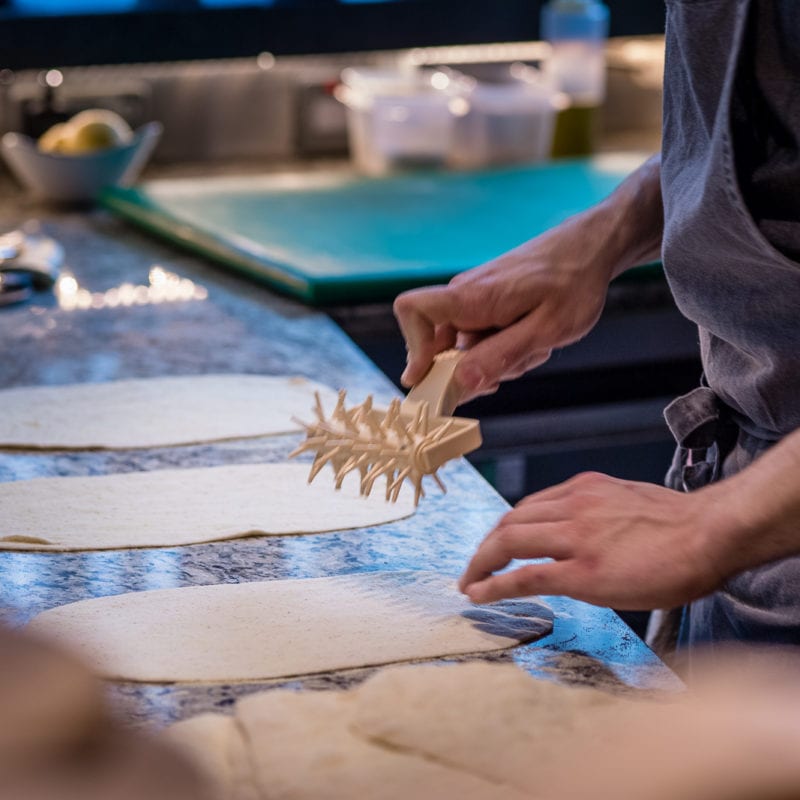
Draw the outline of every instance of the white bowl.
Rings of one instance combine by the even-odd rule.
[[[0,141],[0,150],[11,170],[23,185],[39,198],[59,202],[85,202],[95,200],[105,187],[113,185],[128,185],[134,182],[159,140],[163,128],[160,122],[150,122],[136,130],[131,141],[127,144],[83,154],[72,155],[42,152],[34,139],[20,133],[6,133]]]

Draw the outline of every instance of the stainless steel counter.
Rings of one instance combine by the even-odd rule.
[[[328,317],[224,273],[198,259],[150,239],[103,212],[56,211],[28,203],[7,184],[0,194],[0,232],[34,217],[65,246],[67,268],[75,279],[66,285],[60,304],[51,293],[40,293],[32,303],[0,309],[0,387],[114,380],[120,378],[211,372],[295,373],[350,390],[354,397],[371,392],[386,401],[396,390]],[[373,529],[286,538],[256,538],[184,547],[80,553],[0,552],[0,621],[19,626],[40,610],[79,599],[153,588],[330,575],[385,569],[435,569],[457,575],[481,538],[507,505],[465,461],[449,464],[442,476],[450,491],[442,496],[434,488],[413,518]],[[675,688],[677,679],[612,612],[562,598],[549,598],[557,616],[553,633],[539,642],[481,658],[514,662],[535,674],[565,682],[590,684],[616,691]],[[43,476],[101,474],[152,469],[283,460],[299,439],[294,435],[209,445],[119,452],[0,452],[0,481]],[[110,690],[133,723],[158,725],[202,711],[229,706],[238,696],[264,688],[265,684],[221,685],[162,685],[114,684]],[[155,266],[183,279],[186,299],[149,303],[146,288]],[[372,673],[371,668],[267,684],[318,687],[351,685]]]

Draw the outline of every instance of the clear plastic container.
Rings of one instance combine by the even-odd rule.
[[[343,71],[341,83],[334,94],[348,108],[348,131],[351,155],[357,168],[368,174],[377,175],[404,168],[439,167],[448,164],[453,148],[454,124],[464,89],[457,76],[436,70],[349,68]]]
[[[555,90],[543,74],[535,68],[520,64],[507,66],[499,81],[473,81],[467,97],[468,111],[456,121],[455,142],[452,161],[456,166],[473,168],[497,164],[544,160],[551,154],[556,112],[566,104],[566,98]]]

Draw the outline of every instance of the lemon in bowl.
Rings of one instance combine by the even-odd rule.
[[[77,114],[66,122],[56,124],[46,131],[38,140],[38,148],[44,152],[68,154],[81,154],[129,144],[133,137],[133,132],[127,122],[117,113],[104,109],[90,109]]]
[[[150,122],[133,131],[124,119],[113,112],[103,109],[90,109],[52,127],[37,140],[18,133],[6,133],[0,141],[0,149],[10,169],[24,186],[41,199],[57,202],[92,202],[104,188],[111,185],[128,185],[134,182],[159,140],[162,130],[160,122]]]

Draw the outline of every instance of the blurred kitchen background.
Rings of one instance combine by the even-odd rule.
[[[15,0],[0,0],[0,133],[13,130],[35,136],[84,108],[114,109],[133,126],[159,119],[165,130],[145,177],[334,168],[351,163],[363,173],[378,175],[409,167],[459,169],[585,153],[643,155],[659,149],[664,11],[663,0],[608,0],[608,28],[601,35],[603,62],[599,95],[551,102],[562,90],[549,70],[557,43],[543,41],[542,2],[535,0]],[[700,374],[695,330],[677,312],[657,265],[614,282],[600,324],[586,339],[560,352],[535,373],[463,408],[460,414],[480,417],[486,445],[471,460],[510,502],[583,470],[598,470],[624,477],[661,482],[673,448],[660,411],[671,398],[695,386]],[[406,355],[387,299],[373,302],[338,303],[325,309],[394,381],[398,380]],[[383,130],[376,125],[382,95],[409,97],[405,107],[393,102]],[[542,132],[540,108],[543,92],[554,110],[553,125]],[[589,106],[588,118],[569,118],[576,107]],[[451,125],[459,125],[461,145],[452,138]]]

